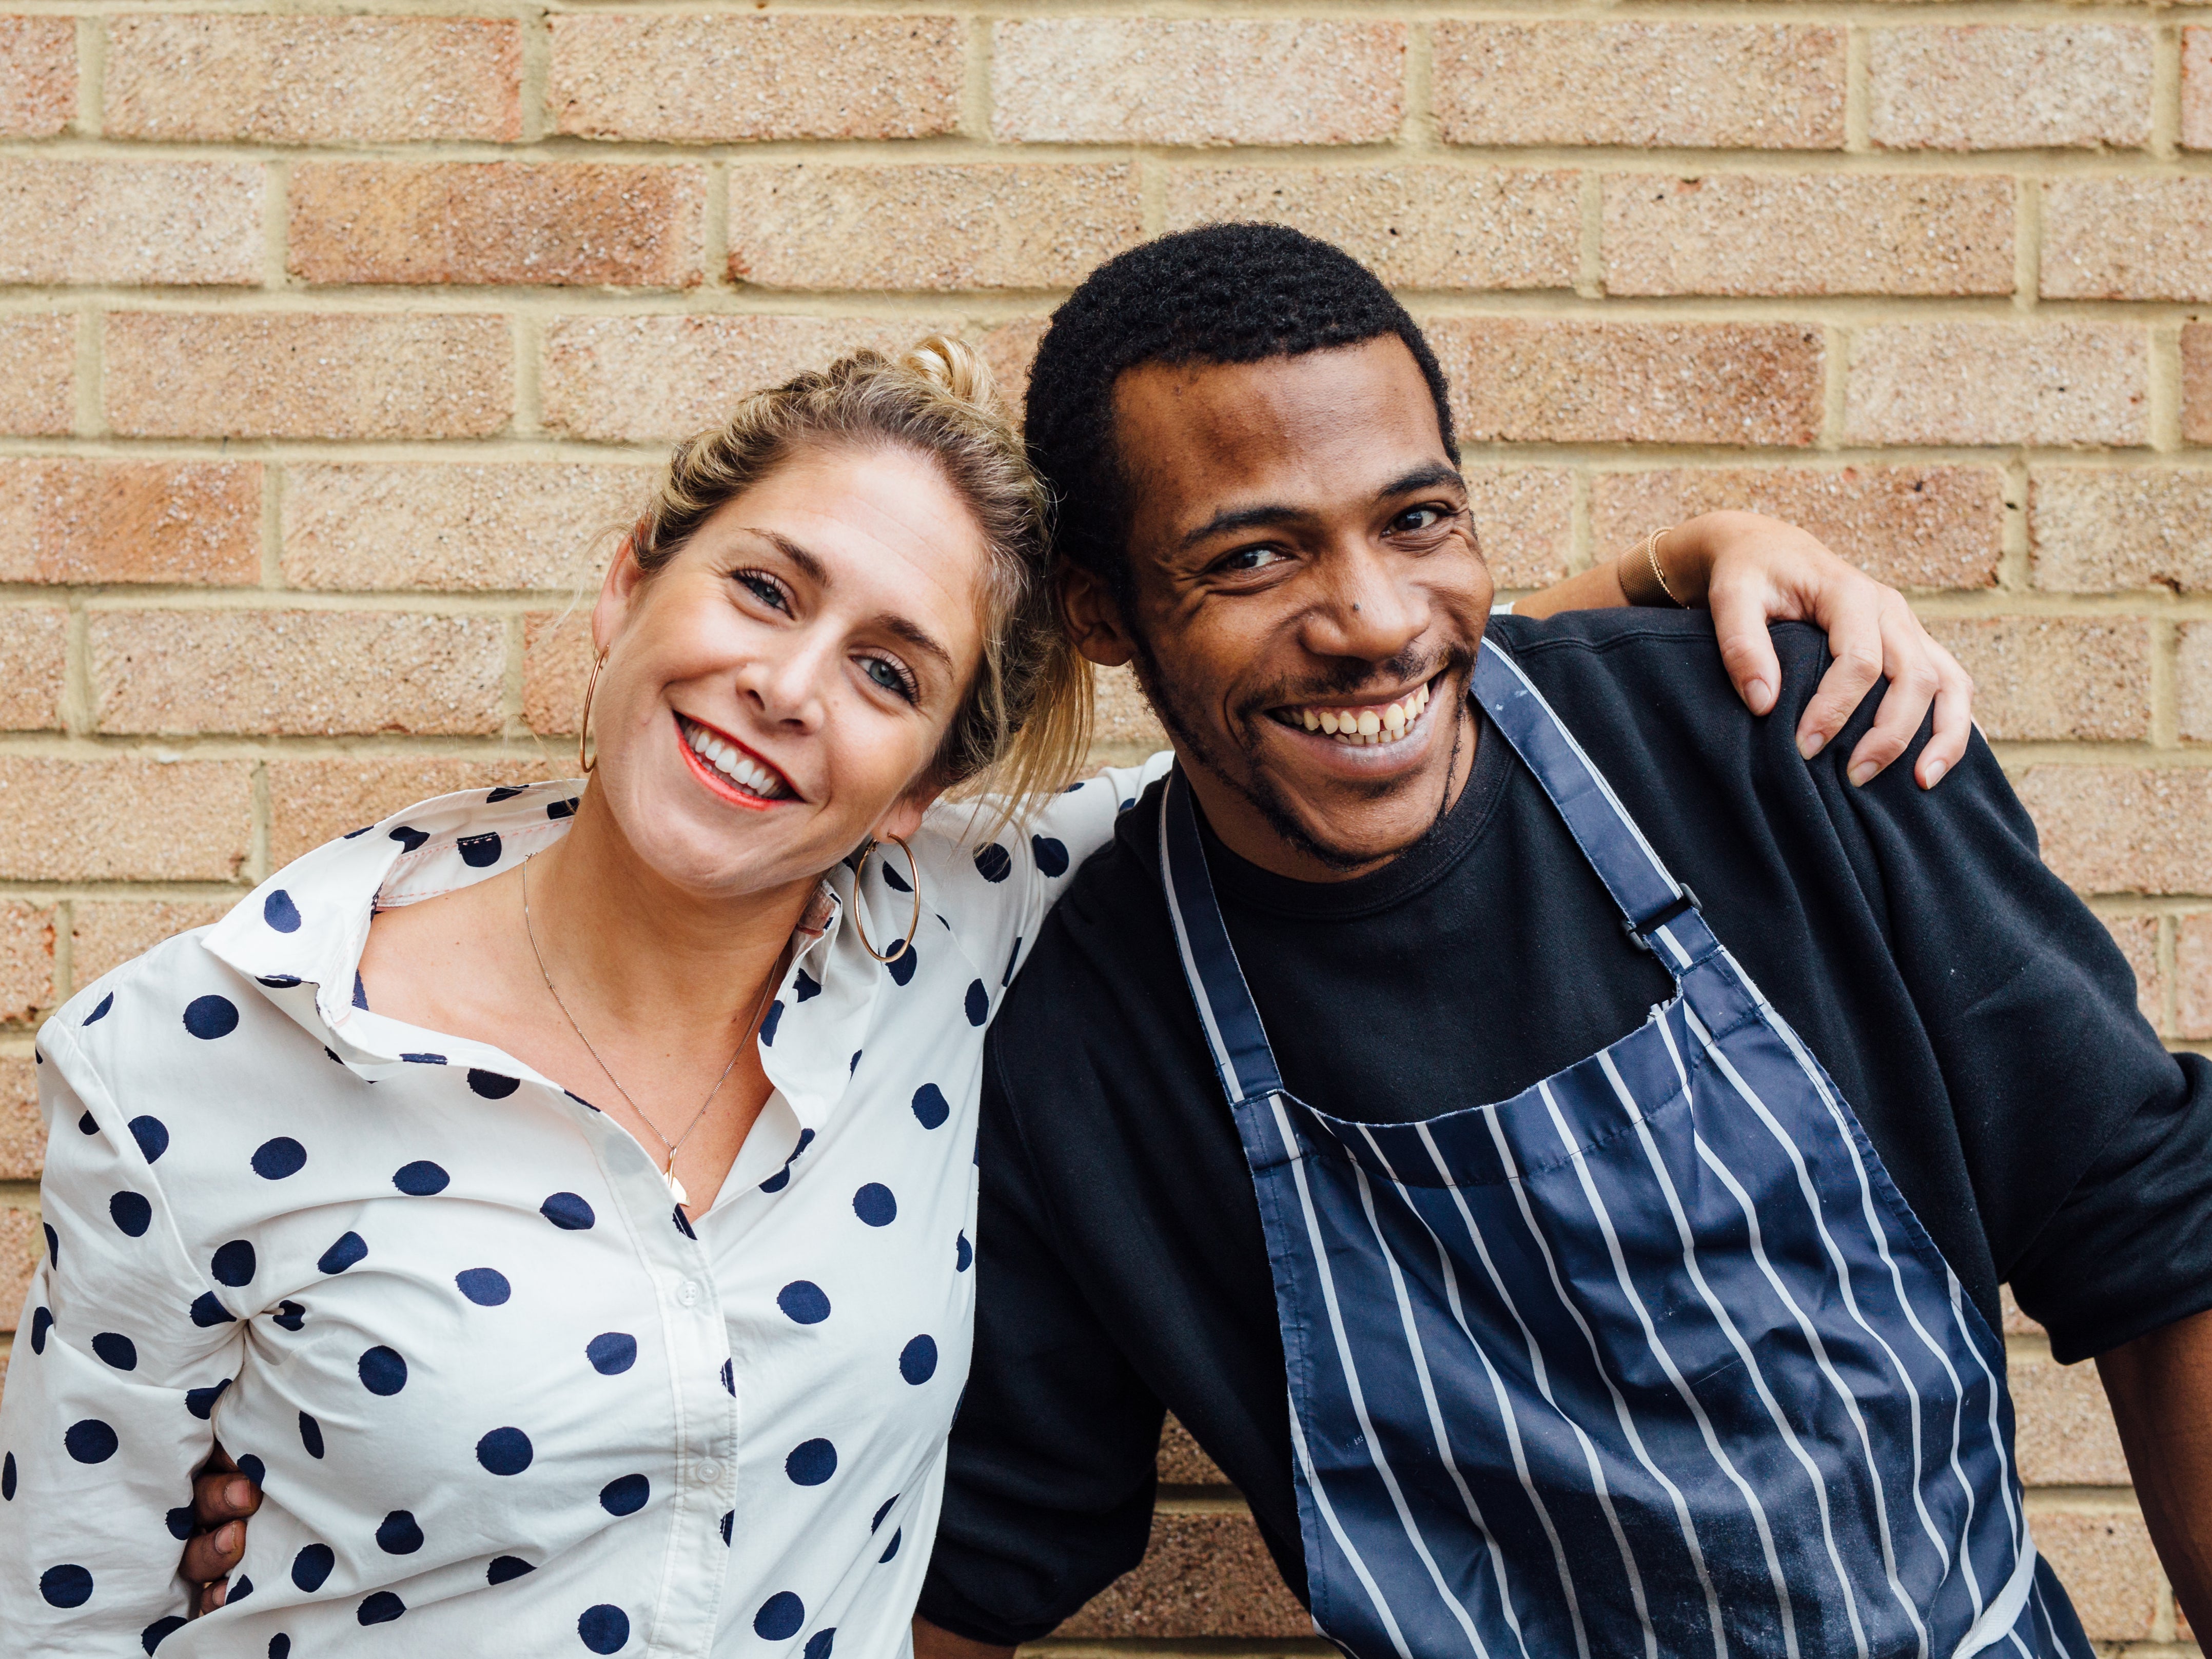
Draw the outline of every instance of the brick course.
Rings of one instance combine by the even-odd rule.
[[[2148,440],[2148,343],[2141,328],[2127,323],[2066,320],[2029,322],[1974,320],[1880,323],[1857,332],[1851,357],[1844,435],[1849,441],[1873,444],[2142,445]]]
[[[0,682],[0,730],[33,731],[55,730],[60,726],[66,647],[67,612],[54,606],[0,607],[0,661],[7,664],[8,676]]]
[[[75,365],[76,318],[65,315],[0,315],[0,436],[61,434],[71,432],[75,423]]]
[[[0,137],[32,138],[49,137],[64,131],[75,118],[76,99],[76,59],[75,21],[66,16],[0,16]]]
[[[2131,24],[1986,24],[1911,26],[1874,30],[1869,46],[1871,136],[1885,149],[1965,150],[2142,145],[2150,139],[2154,47],[2151,30]]]
[[[248,163],[180,161],[130,162],[0,159],[0,284],[243,285],[257,282],[261,263],[262,168]]]
[[[218,586],[248,584],[257,580],[263,469],[258,464],[215,461],[92,460],[58,457],[0,459],[0,581],[40,583],[167,583]]]

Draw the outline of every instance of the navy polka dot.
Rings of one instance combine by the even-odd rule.
[[[892,890],[902,894],[910,893],[913,890],[906,877],[892,866],[891,862],[887,855],[878,866],[884,884]]]
[[[434,1195],[444,1190],[450,1182],[450,1176],[440,1164],[429,1160],[417,1160],[403,1166],[392,1176],[393,1185],[404,1194],[418,1196]]]
[[[42,1354],[53,1320],[50,1310],[41,1305],[34,1311],[32,1330],[32,1347],[34,1354]]]
[[[194,1524],[193,1510],[188,1506],[181,1506],[167,1510],[165,1518],[165,1523],[172,1536],[180,1541],[187,1540],[191,1535]]]
[[[149,1656],[155,1653],[162,1641],[168,1636],[183,1628],[188,1621],[184,1616],[170,1615],[155,1621],[141,1632],[140,1640],[143,1651]]]
[[[901,1352],[898,1367],[903,1378],[910,1384],[918,1386],[927,1382],[934,1375],[939,1358],[937,1346],[932,1337],[925,1334],[914,1338]]]
[[[501,853],[501,838],[495,832],[487,832],[479,835],[456,838],[455,847],[465,864],[471,868],[488,868],[498,862]]]
[[[271,891],[265,899],[263,908],[264,921],[273,930],[288,934],[298,931],[301,925],[301,915],[295,902],[286,890],[280,889]]]
[[[397,1510],[388,1513],[376,1532],[375,1537],[380,1548],[388,1554],[410,1554],[420,1550],[424,1541],[423,1534],[410,1511]]]
[[[817,1324],[828,1318],[830,1312],[830,1299],[818,1285],[805,1279],[789,1283],[777,1295],[777,1304],[781,1310],[796,1322],[804,1325]]]
[[[306,1411],[298,1413],[298,1427],[303,1447],[309,1455],[320,1461],[325,1455],[325,1447],[323,1434],[318,1419]]]
[[[821,993],[823,986],[802,969],[798,972],[795,981],[795,1000],[802,1004]]]
[[[455,1276],[457,1286],[468,1300],[479,1306],[492,1307],[501,1305],[509,1300],[512,1293],[510,1283],[505,1276],[495,1269],[480,1267],[464,1270]]]
[[[320,1589],[335,1566],[335,1552],[326,1544],[312,1544],[302,1548],[298,1552],[292,1565],[290,1576],[296,1588],[304,1592],[311,1593]]]
[[[327,1274],[337,1274],[366,1258],[368,1252],[366,1244],[358,1233],[349,1231],[343,1234],[327,1249],[318,1261],[318,1270]]]
[[[233,1322],[235,1317],[220,1301],[213,1292],[204,1292],[194,1302],[190,1311],[193,1324],[203,1328],[210,1328],[226,1322]]]
[[[966,993],[964,1006],[966,1016],[971,1026],[981,1028],[989,1018],[989,1000],[988,989],[981,980],[971,981]]]
[[[772,1003],[763,1020],[760,1029],[760,1040],[764,1046],[772,1046],[785,1006],[782,1000],[779,999]]]
[[[888,1564],[897,1553],[902,1540],[902,1528],[895,1530],[887,1547],[879,1559],[879,1563]]]
[[[64,1433],[64,1446],[70,1455],[79,1463],[97,1464],[112,1456],[118,1449],[118,1440],[115,1431],[106,1422],[95,1419],[86,1419],[73,1424]]]
[[[609,1655],[617,1652],[628,1642],[630,1628],[629,1618],[623,1609],[611,1604],[599,1604],[586,1609],[578,1620],[579,1638],[587,1650],[596,1654]]]
[[[733,1361],[726,1358],[720,1371],[720,1381],[726,1392],[734,1397]]]
[[[547,1198],[539,1206],[541,1214],[556,1227],[569,1231],[588,1230],[594,1225],[595,1215],[590,1204],[580,1195],[570,1192],[556,1192]]]
[[[357,1621],[364,1626],[394,1621],[402,1616],[406,1610],[405,1605],[399,1596],[389,1591],[379,1591],[363,1599],[357,1610]]]
[[[52,1607],[66,1609],[80,1607],[90,1599],[94,1587],[93,1577],[87,1569],[79,1565],[65,1564],[49,1568],[40,1576],[40,1587],[42,1597]]]
[[[87,1026],[102,1018],[112,1011],[114,997],[112,992],[105,994],[89,1015],[82,1021],[82,1024]]]
[[[803,1128],[791,1154],[787,1158],[782,1169],[779,1173],[761,1183],[760,1190],[769,1193],[780,1192],[788,1184],[792,1166],[806,1149],[815,1137],[815,1132],[811,1128]],[[858,1054],[854,1057],[857,1063]]]
[[[963,1231],[957,1236],[956,1248],[956,1272],[966,1272],[972,1264],[974,1256],[973,1247]]]
[[[41,1223],[51,1266],[58,1269],[58,1235],[51,1223]]]
[[[510,1476],[520,1474],[531,1466],[534,1452],[527,1435],[519,1428],[501,1427],[488,1432],[478,1441],[475,1453],[481,1466],[494,1475]]]
[[[157,1119],[147,1115],[131,1120],[128,1127],[149,1164],[157,1162],[168,1147],[170,1138],[167,1127]]]
[[[917,1090],[912,1098],[911,1107],[915,1115],[926,1129],[934,1129],[942,1126],[949,1118],[951,1106],[937,1085],[929,1082]]]
[[[1038,870],[1048,878],[1056,878],[1065,873],[1069,866],[1070,860],[1067,849],[1062,842],[1050,836],[1033,836],[1031,839],[1032,851]]]
[[[241,1574],[233,1580],[226,1592],[224,1605],[228,1607],[242,1601],[252,1594],[254,1587],[251,1578]]]
[[[870,1530],[872,1534],[876,1532],[897,1501],[900,1494],[895,1494],[881,1504],[872,1518]]]
[[[696,1241],[696,1234],[680,1204],[672,1209],[672,1223],[675,1228],[684,1237]]]
[[[854,1194],[853,1207],[855,1214],[866,1224],[872,1227],[882,1227],[889,1224],[896,1218],[897,1207],[895,1196],[890,1188],[883,1184],[872,1182],[863,1186]]]
[[[802,1651],[802,1659],[830,1659],[834,1643],[835,1627],[829,1627],[817,1632],[808,1639]]]
[[[396,1395],[404,1388],[407,1379],[407,1365],[403,1357],[390,1347],[380,1345],[362,1353],[357,1367],[362,1383],[372,1393],[382,1396]]]
[[[252,1454],[244,1454],[236,1459],[239,1472],[245,1476],[258,1488],[264,1485],[266,1470],[263,1460]]]
[[[10,1451],[0,1459],[0,1500],[12,1501],[15,1493],[17,1480],[16,1464],[13,1455]]]
[[[357,970],[355,975],[352,1005],[364,1011],[369,1011],[364,981]],[[336,1060],[337,1056],[333,1054],[331,1057]]]
[[[1005,881],[1011,873],[1012,864],[1012,854],[1003,846],[994,842],[974,854],[974,862],[980,874],[988,881],[994,884]]]
[[[772,1596],[757,1610],[754,1621],[755,1632],[764,1640],[775,1641],[785,1640],[796,1634],[805,1622],[805,1605],[795,1594],[785,1590]]]
[[[242,1287],[251,1283],[257,1270],[256,1255],[251,1242],[240,1239],[228,1242],[216,1250],[211,1261],[211,1274],[219,1284],[234,1288]]]
[[[272,1322],[283,1328],[295,1333],[303,1328],[305,1310],[304,1304],[288,1299],[281,1302],[278,1311],[271,1316]]]
[[[471,1067],[467,1073],[468,1085],[476,1095],[490,1099],[502,1099],[513,1094],[520,1088],[520,1080],[502,1074]]]
[[[129,1237],[143,1237],[151,1223],[151,1203],[143,1196],[134,1192],[125,1191],[115,1194],[110,1200],[109,1207],[111,1217],[117,1227]]]
[[[593,1369],[602,1375],[613,1376],[627,1371],[636,1362],[637,1345],[635,1336],[622,1333],[605,1333],[592,1339],[586,1347],[586,1356]]]
[[[77,1126],[81,1133],[88,1136],[96,1134],[99,1131],[98,1123],[91,1113],[88,1110],[79,1118]]]
[[[534,1565],[513,1555],[501,1555],[494,1558],[487,1567],[487,1583],[494,1586],[508,1582],[534,1571]]]
[[[186,1030],[195,1037],[212,1041],[227,1036],[237,1027],[240,1016],[236,1006],[222,995],[208,994],[196,999],[188,1005],[183,1018]]]
[[[550,820],[560,820],[574,816],[579,804],[579,797],[569,797],[555,800],[548,804],[545,810],[547,817]]]
[[[188,1389],[185,1397],[186,1408],[191,1415],[201,1420],[210,1420],[216,1402],[231,1385],[232,1379],[226,1378],[213,1386]]]
[[[288,975],[255,975],[256,982],[270,988],[293,988],[302,983],[299,976]]]
[[[129,1337],[116,1333],[101,1333],[93,1337],[91,1346],[95,1356],[114,1369],[125,1371],[135,1370],[137,1360],[135,1345]]]
[[[826,1483],[835,1474],[838,1460],[834,1444],[827,1438],[814,1438],[802,1443],[787,1455],[786,1464],[787,1474],[793,1483],[802,1486],[814,1486]]]
[[[732,1544],[734,1515],[733,1511],[726,1511],[720,1522],[720,1536],[726,1548]]]
[[[393,828],[389,833],[389,838],[401,843],[404,853],[411,854],[428,842],[429,837],[427,833],[403,825]]]
[[[264,1142],[252,1154],[251,1164],[255,1173],[266,1180],[280,1180],[297,1173],[307,1162],[307,1151],[299,1141],[289,1137],[276,1137]]]
[[[855,1049],[848,1062],[848,1075],[857,1073],[857,1068],[865,1050]]]
[[[903,948],[885,964],[895,983],[903,987],[911,981],[918,968],[918,951],[909,944]]]
[[[430,1052],[404,1052],[399,1057],[406,1063],[441,1066],[448,1064],[447,1055]]]
[[[502,786],[495,787],[486,795],[486,804],[496,804],[519,796],[526,793],[530,785],[521,786]]]
[[[292,1645],[289,1635],[280,1632],[271,1638],[266,1651],[266,1659],[289,1659]]]
[[[1024,939],[1018,936],[1014,943],[1001,978],[1001,988],[1010,985],[1020,957]]]
[[[632,1474],[617,1478],[603,1487],[599,1494],[599,1504],[611,1514],[619,1516],[629,1515],[643,1508],[649,1498],[650,1486],[648,1478],[642,1474]]]

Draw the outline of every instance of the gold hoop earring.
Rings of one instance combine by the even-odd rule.
[[[598,679],[609,653],[602,650],[595,658],[590,672],[579,724],[578,754],[580,772],[588,777],[595,769],[596,757],[587,753],[590,714]]]
[[[894,836],[887,837],[904,853],[909,866],[909,884],[913,896],[913,915],[908,932],[897,948],[888,955],[877,951],[866,936],[857,902],[853,911],[854,925],[864,947],[877,962],[888,963],[900,957],[908,949],[918,929],[921,910],[918,870],[910,848],[905,839]],[[882,843],[872,838],[855,867],[854,886],[856,902],[867,860]]]

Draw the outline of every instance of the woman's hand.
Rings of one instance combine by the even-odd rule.
[[[179,1574],[193,1585],[192,1617],[222,1607],[229,1573],[243,1557],[247,1520],[259,1507],[260,1493],[217,1442],[210,1457],[193,1479],[193,1534],[184,1547]]]

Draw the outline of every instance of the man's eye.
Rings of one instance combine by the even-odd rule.
[[[1216,569],[1225,572],[1246,572],[1264,568],[1281,561],[1285,556],[1273,548],[1266,545],[1240,549],[1228,555],[1217,564]]]
[[[779,611],[788,611],[789,606],[781,587],[771,578],[762,573],[754,571],[738,571],[733,574],[733,579],[762,603]]]
[[[917,700],[917,690],[911,679],[899,665],[884,658],[871,657],[860,659],[864,673],[880,688],[910,702]]]
[[[1436,528],[1451,515],[1444,509],[1433,505],[1425,505],[1410,509],[1394,520],[1393,527],[1395,531],[1416,532]]]

